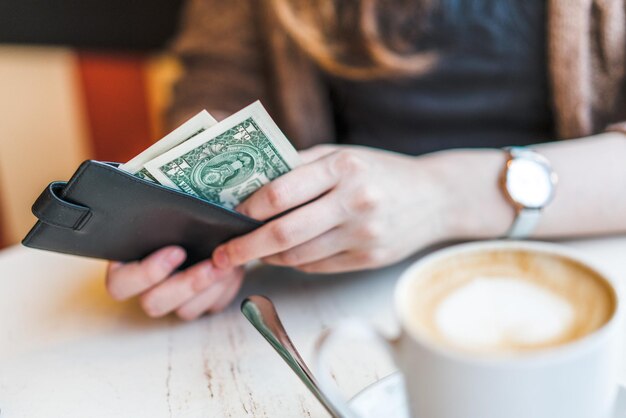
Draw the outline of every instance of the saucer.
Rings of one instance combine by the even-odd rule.
[[[364,418],[394,417],[395,418],[409,418],[409,412],[404,390],[404,382],[401,374],[396,372],[379,380],[376,382],[366,387],[354,396],[349,402],[350,406],[359,417]],[[620,385],[611,418],[623,418],[626,414],[626,387]]]

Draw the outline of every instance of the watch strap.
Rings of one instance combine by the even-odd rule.
[[[529,237],[536,227],[540,218],[541,213],[540,209],[523,208],[518,210],[515,218],[511,226],[505,236],[511,239],[521,239]]]

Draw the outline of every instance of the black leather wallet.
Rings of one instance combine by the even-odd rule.
[[[250,232],[263,224],[237,212],[166,187],[140,179],[117,168],[117,164],[90,160],[83,162],[68,182],[54,182],[48,185],[33,205],[32,210],[38,220],[22,242],[25,246],[69,254],[121,261],[137,260],[166,245],[180,245],[187,251],[188,257],[182,268],[209,257],[218,245],[236,236]]]

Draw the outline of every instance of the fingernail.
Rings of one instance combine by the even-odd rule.
[[[215,264],[218,268],[225,269],[230,267],[230,261],[228,255],[223,247],[219,247],[214,251],[213,256],[213,260]]]
[[[110,270],[112,271],[116,270],[124,265],[124,263],[122,262],[115,261],[111,261],[109,267]]]
[[[185,256],[185,252],[182,248],[176,247],[167,252],[163,257],[162,261],[165,266],[169,268],[173,268],[179,265],[183,260]]]

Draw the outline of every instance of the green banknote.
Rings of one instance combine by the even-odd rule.
[[[228,208],[233,208],[266,183],[287,172],[299,164],[298,154],[258,101],[206,130],[145,164],[145,170],[158,182],[165,185]]]
[[[157,142],[126,163],[119,166],[119,168],[136,176],[145,180],[156,182],[153,176],[144,167],[147,162],[194,137],[212,126],[216,125],[217,121],[205,110],[203,110]]]

